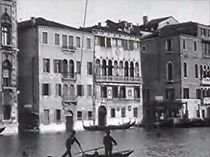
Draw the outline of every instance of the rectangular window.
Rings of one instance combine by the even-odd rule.
[[[133,117],[137,118],[138,116],[138,108],[136,107],[134,108],[133,109]]]
[[[87,49],[91,49],[91,39],[89,38],[87,38]]]
[[[138,87],[134,87],[134,98],[140,98],[140,88]]]
[[[121,115],[122,119],[124,117],[126,117],[126,108],[124,106],[121,110]]]
[[[128,40],[122,40],[122,45],[124,49],[124,50],[128,50]]]
[[[198,78],[198,66],[199,65],[195,64],[195,78]]]
[[[54,63],[54,73],[61,73],[61,69],[62,61],[60,60],[55,60],[53,61]]]
[[[49,74],[50,70],[50,59],[44,58],[43,59],[43,72],[48,72]]]
[[[197,109],[196,111],[197,113],[197,117],[200,118],[200,110]]]
[[[166,89],[166,99],[171,101],[175,99],[175,93],[173,88],[169,89]]]
[[[100,40],[100,46],[105,47],[105,37],[100,37],[99,40],[100,38],[99,42]]]
[[[92,111],[88,111],[88,120],[92,120],[93,118]]]
[[[76,37],[76,47],[80,48],[80,37]]]
[[[183,45],[182,43],[183,49],[186,49],[185,39],[183,39]]]
[[[55,95],[58,96],[62,96],[61,90],[62,92],[61,88],[61,84],[56,84],[55,87],[56,88],[55,91],[56,89]]]
[[[197,43],[198,42],[194,41],[194,51],[197,51]]]
[[[60,45],[60,38],[59,34],[55,34],[55,45]]]
[[[188,64],[184,63],[184,77],[187,77],[187,65]]]
[[[77,74],[81,74],[81,62],[80,61],[76,61],[77,73]]]
[[[101,86],[101,97],[103,98],[107,98],[107,87],[105,86]]]
[[[87,73],[88,75],[92,75],[92,71],[93,73],[92,68],[92,62],[87,62]]]
[[[196,99],[201,99],[201,89],[196,89]]]
[[[62,110],[58,109],[56,110],[55,111],[55,119],[57,123],[61,122],[61,111]]]
[[[206,110],[202,109],[202,118],[205,118],[205,111]]]
[[[130,40],[129,41],[129,50],[133,50],[134,48],[134,42]]]
[[[111,47],[111,38],[106,38],[106,47]]]
[[[87,96],[92,96],[92,85],[87,85]]]
[[[84,86],[82,85],[77,85],[77,95],[80,96],[84,96]]]
[[[113,98],[118,98],[118,86],[113,86],[112,89],[112,94]]]
[[[72,49],[74,48],[74,45],[73,36],[69,36],[69,48]]]
[[[189,99],[189,88],[184,88],[183,91],[183,98],[185,99]]]
[[[44,124],[49,124],[50,123],[49,110],[50,109],[44,109],[44,114],[43,112],[44,116],[43,118]]]
[[[45,83],[47,84],[42,84],[42,95],[45,96],[49,96],[50,94],[50,84],[49,84]]]
[[[126,98],[126,91],[125,86],[121,86],[120,89],[120,98]]]
[[[169,40],[166,40],[166,50],[168,51],[172,51],[172,43],[171,39],[167,39]]]
[[[48,44],[48,33],[46,32],[42,32],[42,43],[44,44]]]
[[[77,120],[82,120],[82,111],[77,111]]]
[[[67,48],[67,35],[62,35],[62,46],[63,48]]]
[[[110,110],[111,114],[111,118],[115,118],[116,114],[115,116],[115,108],[111,108],[111,112]]]

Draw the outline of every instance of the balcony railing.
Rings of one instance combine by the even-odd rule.
[[[202,78],[201,80],[201,84],[204,85],[210,85],[210,78]]]
[[[63,98],[63,102],[77,102],[77,97],[75,96],[64,96]]]
[[[63,76],[62,80],[65,81],[76,81],[76,74],[74,73],[63,72],[62,74]]]
[[[76,51],[76,47],[72,46],[67,46],[63,45],[62,47],[62,51],[66,52],[73,53]]]
[[[117,76],[96,76],[96,81],[99,82],[111,82],[126,83],[140,83],[142,82],[142,78],[140,77],[131,77]]]

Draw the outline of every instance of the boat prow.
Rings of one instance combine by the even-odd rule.
[[[0,133],[2,133],[5,129],[7,127],[0,127]]]

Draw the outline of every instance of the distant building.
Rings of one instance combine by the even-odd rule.
[[[102,26],[100,22],[99,24],[85,29],[93,33],[94,34],[95,46],[94,58],[95,66],[95,78],[94,84],[96,96],[94,107],[96,116],[95,118],[96,124],[102,125],[111,124],[117,124],[122,123],[128,121],[132,121],[141,122],[143,114],[142,113],[142,82],[141,65],[140,44],[139,46],[140,39],[140,35],[136,29],[134,29],[133,25],[125,21],[120,21],[117,23],[110,20],[106,20],[106,26]]]
[[[83,32],[79,29],[68,26],[41,18],[31,18],[31,20],[20,22],[18,26],[19,40],[19,46],[20,52],[18,57],[19,61],[19,87],[20,93],[19,95],[20,129],[30,129],[39,128],[41,131],[48,128],[49,130],[62,128],[71,129],[75,123],[79,121],[82,127],[82,120],[92,120],[93,116],[92,110],[93,80],[93,71],[92,67],[94,45],[93,35],[87,32]]]
[[[7,129],[10,125],[13,128],[17,128],[18,123],[17,104],[17,70],[17,55],[18,51],[17,46],[17,28],[16,30],[17,25],[16,20],[17,20],[16,15],[17,17],[16,4],[16,0],[1,0],[0,3],[0,9],[1,23],[0,21],[1,29],[1,34],[0,43],[1,41],[0,50],[1,53],[0,58],[0,71],[1,77],[0,82],[1,86],[0,91],[0,123],[7,126]]]
[[[142,61],[142,72],[144,85],[143,86],[144,114],[144,118],[148,120],[151,116],[156,119],[167,117],[208,118],[210,118],[210,77],[209,73],[210,67],[210,27],[208,26],[192,22],[187,22],[185,23],[167,25],[150,35],[144,38],[141,43]],[[154,106],[160,103],[165,104],[164,108]]]

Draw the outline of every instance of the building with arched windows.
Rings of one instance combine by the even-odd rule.
[[[145,120],[158,120],[166,118],[177,118],[181,117],[192,118],[210,118],[210,107],[209,84],[210,86],[209,77],[209,66],[210,31],[210,27],[208,26],[192,22],[187,22],[185,23],[180,23],[167,25],[149,35],[144,37],[141,43],[142,55],[142,72],[144,84],[143,87],[144,115]]]
[[[0,20],[1,20],[0,24],[1,28],[0,49],[0,63],[1,61],[0,67],[0,71],[1,77],[0,82],[1,86],[0,91],[0,125],[4,125],[7,126],[5,132],[14,131],[16,132],[18,124],[17,101],[17,55],[18,51],[17,46],[17,31],[16,26],[17,28],[16,18],[17,14],[16,9],[16,0],[11,0],[7,1],[5,0],[1,0],[0,3]]]
[[[140,39],[140,35],[134,28],[132,24],[125,21],[121,21],[117,23],[110,20],[106,20],[106,26],[102,26],[101,23],[92,27],[87,27],[86,30],[92,32],[94,35],[95,45],[94,58],[95,66],[94,70],[95,76],[94,80],[95,98],[94,108],[95,118],[95,124],[102,125],[120,124],[121,123],[131,121],[141,122],[143,117],[142,110],[142,82],[141,67],[140,44],[139,46]]]
[[[20,92],[19,97],[20,130],[29,129],[40,129],[40,131],[44,131],[48,129],[49,131],[63,129],[72,129],[72,127],[82,127],[82,121],[88,121],[93,119],[92,97],[93,89],[93,71],[92,66],[94,45],[93,34],[79,30],[79,29],[68,26],[41,18],[31,18],[31,20],[20,22],[18,26],[19,40],[19,46],[20,52],[18,57],[19,61],[19,88]]]

